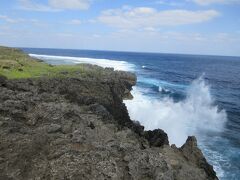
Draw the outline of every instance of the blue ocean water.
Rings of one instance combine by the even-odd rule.
[[[132,119],[140,121],[147,129],[161,128],[167,132],[169,136],[170,142],[180,146],[184,143],[188,135],[196,135],[200,147],[210,163],[213,164],[219,178],[224,180],[239,179],[240,175],[240,75],[240,57],[207,56],[193,55],[166,54],[148,53],[121,52],[103,51],[77,50],[49,49],[41,49],[23,48],[24,51],[51,64],[65,64],[88,63],[96,64],[105,67],[113,67],[118,70],[134,71],[137,75],[138,81],[136,86],[133,90],[134,99],[130,101],[125,101],[130,115]]]

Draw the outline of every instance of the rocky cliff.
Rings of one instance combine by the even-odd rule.
[[[189,137],[184,145],[180,148],[169,145],[167,134],[163,130],[145,131],[139,123],[131,121],[123,101],[124,98],[131,98],[130,90],[136,81],[135,74],[115,71],[94,66],[85,65],[89,68],[97,69],[102,76],[95,75],[84,77],[39,78],[10,80],[0,75],[0,180],[9,180],[48,179],[64,180],[97,179],[127,179],[140,180],[154,179],[201,180],[206,179],[213,180],[218,179],[211,165],[210,166],[197,146],[196,137]]]

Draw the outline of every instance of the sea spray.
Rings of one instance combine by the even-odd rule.
[[[202,77],[200,77],[192,82],[192,84],[188,87],[186,99],[179,102],[175,102],[172,98],[168,97],[160,100],[150,98],[142,94],[139,87],[134,87],[132,93],[135,99],[131,100],[126,100],[125,103],[127,106],[131,119],[140,121],[141,124],[144,125],[146,130],[160,128],[166,131],[169,137],[169,142],[175,144],[180,147],[186,140],[189,135],[201,136],[207,133],[212,132],[221,132],[227,119],[227,116],[225,110],[220,110],[214,103],[214,101],[210,93],[210,89]]]

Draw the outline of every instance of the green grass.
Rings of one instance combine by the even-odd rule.
[[[89,76],[93,76],[97,77],[102,75],[105,72],[100,68],[94,68],[88,65],[81,64],[75,65],[58,65],[54,66],[40,61],[36,59],[32,58],[23,52],[19,49],[14,48],[2,47],[0,45],[0,75],[2,75],[8,78],[9,79],[30,78],[47,77],[77,77],[81,76],[84,77]]]

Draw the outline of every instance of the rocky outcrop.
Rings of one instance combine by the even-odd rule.
[[[159,129],[155,129],[157,130],[149,131],[144,132],[144,136],[148,141],[151,147],[160,147],[164,145],[169,145],[168,137],[166,133],[163,130]]]
[[[191,137],[187,140],[186,144],[179,148],[169,146],[167,135],[163,130],[157,130],[144,132],[144,128],[137,122],[131,121],[122,99],[131,97],[130,93],[131,87],[137,82],[134,74],[123,72],[115,72],[111,69],[105,69],[106,73],[100,78],[95,77],[77,78],[49,78],[10,80],[0,76],[0,179],[24,180],[31,179],[69,179],[73,180],[86,179],[132,179],[136,180],[149,179],[176,179],[183,180],[217,179],[215,173],[198,148],[195,138]]]
[[[215,171],[214,171],[212,166],[207,163],[207,161],[203,155],[201,151],[197,146],[197,139],[193,136],[190,137],[189,136],[186,142],[180,149],[187,160],[191,161],[199,167],[203,169],[204,169],[208,176],[212,178],[213,180],[216,176],[216,175]]]

